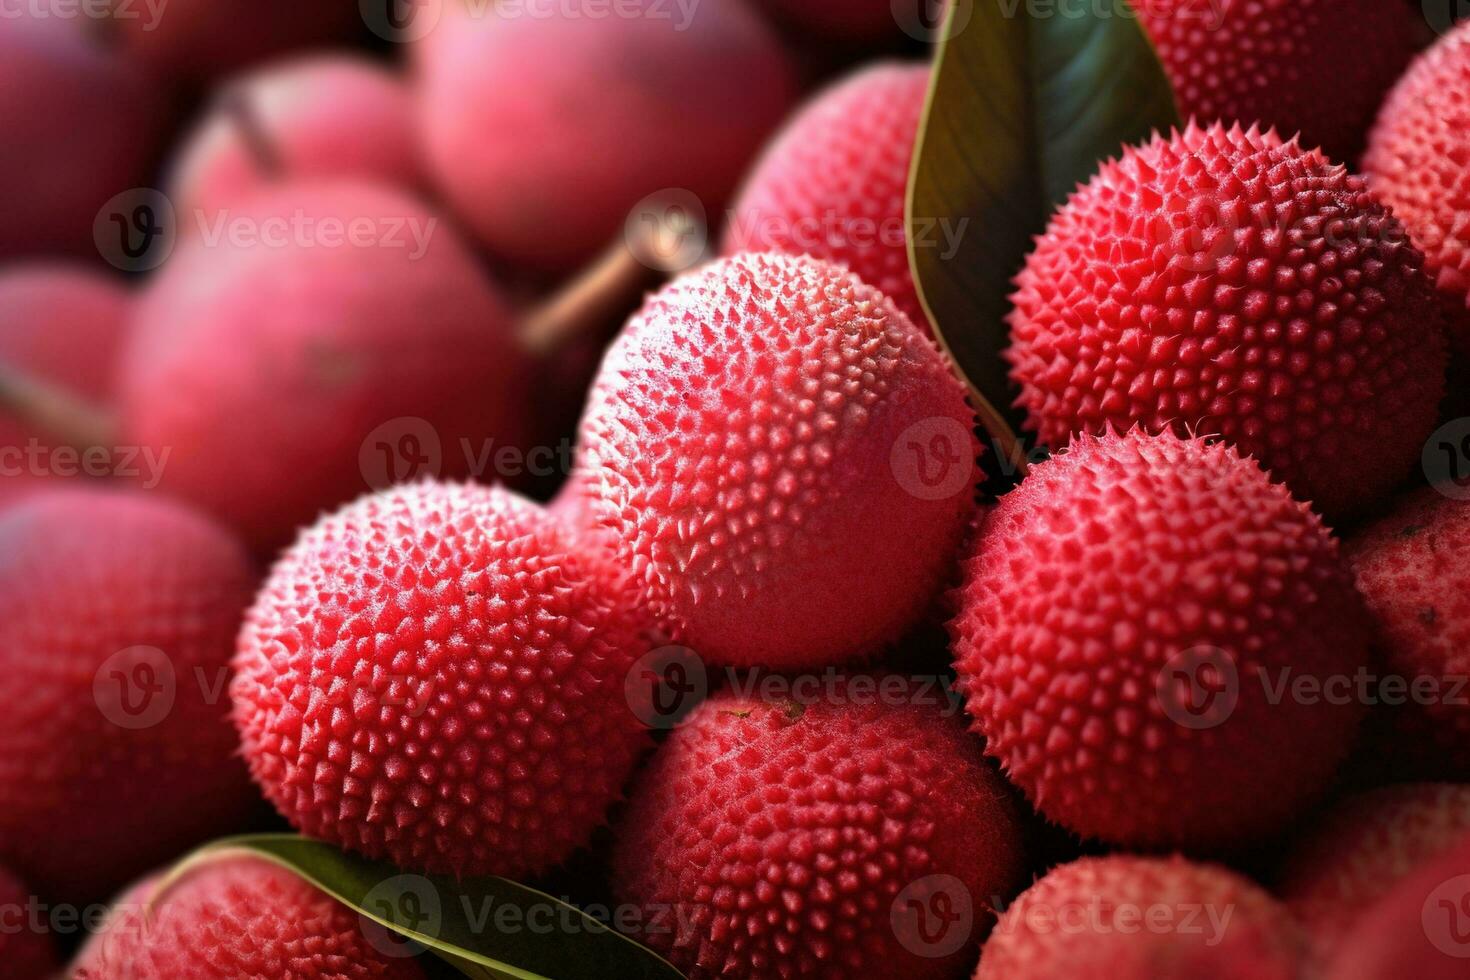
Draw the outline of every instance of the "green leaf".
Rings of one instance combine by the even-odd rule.
[[[175,866],[154,894],[152,904],[167,901],[169,888],[199,864],[244,853],[284,867],[395,935],[394,946],[400,941],[418,944],[469,977],[479,980],[605,980],[608,976],[638,980],[684,980],[683,975],[656,954],[577,909],[536,890],[499,877],[456,880],[450,876],[409,874],[390,864],[348,854],[326,843],[290,834],[266,834],[223,839],[201,848]]]
[[[938,54],[910,180],[907,215],[910,261],[920,295],[937,333],[974,390],[982,419],[1004,454],[1023,468],[1016,435],[1019,422],[1002,352],[1008,343],[1006,322],[1013,279],[1055,207],[1123,146],[1180,123],[1173,94],[1157,56],[1127,2],[1035,4],[1029,0],[954,0]]]

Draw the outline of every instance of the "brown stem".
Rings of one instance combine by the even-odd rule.
[[[284,171],[284,163],[253,104],[247,87],[243,84],[231,87],[220,95],[219,108],[233,123],[247,153],[261,174],[272,178],[279,177]]]
[[[82,451],[101,446],[112,446],[116,440],[117,424],[115,418],[69,392],[0,364],[0,412],[8,413],[26,425],[51,438]]]

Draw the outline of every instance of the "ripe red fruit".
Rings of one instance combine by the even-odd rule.
[[[0,17],[0,64],[4,64],[5,82],[0,88],[0,127],[8,148],[0,160],[0,260],[21,255],[66,253],[95,255],[93,228],[98,212],[110,198],[143,182],[165,114],[165,99],[141,68],[111,49],[74,18],[8,14]]]
[[[219,104],[196,126],[174,168],[170,181],[172,202],[183,217],[186,232],[197,231],[191,219],[197,210],[210,216],[258,190],[275,176],[270,167],[293,178],[354,177],[412,189],[421,183],[412,100],[406,84],[388,68],[367,58],[340,54],[318,54],[293,59],[254,72],[230,84]],[[265,161],[256,156],[262,149],[269,155]],[[251,139],[263,141],[264,147],[252,146]]]
[[[636,314],[604,360],[581,425],[580,450],[590,519],[612,530],[619,561],[636,576],[655,615],[703,657],[724,664],[782,669],[831,664],[870,653],[917,621],[941,584],[973,508],[974,458],[978,451],[964,389],[937,348],[887,298],[836,267],[804,257],[746,254],[712,264],[669,285]]]
[[[1328,514],[1338,516],[1369,506],[1399,484],[1419,462],[1422,444],[1434,426],[1446,370],[1445,340],[1421,258],[1391,214],[1345,170],[1270,133],[1193,127],[1126,151],[1077,192],[1055,216],[1017,280],[1009,359],[1032,430],[1055,449],[1075,433],[1141,425],[1151,431],[1222,435]]]
[[[71,902],[97,898],[199,839],[230,830],[252,798],[224,701],[232,639],[253,588],[253,574],[242,547],[221,529],[186,509],[154,498],[75,489],[41,494],[0,514],[0,672],[6,679],[0,711],[0,861],[17,871],[44,894]]]
[[[575,266],[620,234],[631,209],[645,196],[669,187],[693,193],[711,214],[721,206],[769,131],[779,122],[794,97],[793,71],[774,34],[745,3],[700,4],[681,14],[658,0],[631,0],[616,17],[586,17],[559,0],[529,0],[501,14],[483,5],[450,4],[418,56],[423,134],[431,172],[456,211],[492,251],[510,261],[552,271]]]
[[[421,483],[361,499],[310,528],[276,565],[240,635],[232,693],[246,761],[271,802],[302,832],[410,869],[470,876],[535,874],[551,869],[584,844],[618,794],[644,742],[644,731],[624,698],[624,684],[640,650],[642,625],[622,579],[595,556],[583,554],[560,521],[503,489]]]
[[[1400,763],[1413,761],[1419,771],[1448,775],[1470,775],[1470,710],[1466,706],[1465,679],[1470,675],[1470,502],[1447,498],[1428,487],[1403,500],[1391,514],[1355,535],[1347,549],[1360,589],[1376,622],[1387,676],[1403,678],[1408,689],[1394,717],[1399,729],[1392,751]],[[1415,687],[1423,682],[1432,685],[1417,693]]]
[[[1296,980],[1305,943],[1285,908],[1258,885],[1223,867],[1190,862],[1179,857],[1153,858],[1116,855],[1080,859],[1053,869],[1010,905],[984,948],[975,980],[1070,980],[1080,973],[1115,980],[1154,980],[1158,978],[1249,977],[1258,980]]]
[[[391,189],[348,182],[284,182],[218,216],[226,226],[209,228],[181,245],[141,298],[122,374],[122,441],[171,451],[161,485],[239,527],[261,546],[278,545],[327,506],[351,499],[378,482],[438,471],[447,476],[466,474],[479,447],[522,444],[526,359],[514,338],[511,312],[468,248],[429,208]],[[349,230],[365,223],[369,236],[355,239]]]
[[[384,929],[380,942],[363,932],[367,920],[285,868],[253,857],[220,857],[188,870],[166,885],[158,876],[136,886],[120,898],[100,931],[87,942],[73,967],[75,980],[231,980],[246,977],[287,977],[298,980],[419,980],[425,975],[413,959],[405,958]]]
[[[1334,677],[1352,677],[1366,662],[1366,617],[1336,543],[1317,516],[1225,445],[1134,433],[1078,438],[1066,454],[1040,465],[983,519],[955,599],[959,612],[951,627],[959,681],[989,751],[1044,815],[1078,834],[1129,847],[1211,849],[1236,845],[1277,831],[1325,785],[1348,750],[1363,708],[1337,699],[1296,697],[1290,682],[1304,676],[1324,685]]]
[[[48,980],[56,975],[58,965],[51,941],[45,934],[36,930],[33,924],[32,912],[41,910],[44,906],[32,903],[33,897],[24,884],[0,868],[0,963],[4,963],[8,980]]]
[[[1291,135],[1299,132],[1305,146],[1322,146],[1333,159],[1355,159],[1380,101],[1413,56],[1417,41],[1415,16],[1405,5],[1381,0],[1131,0],[1168,73],[1181,114],[1208,122],[1219,120],[1273,127]]]
[[[858,694],[859,679],[848,679],[812,699],[773,701],[724,692],[703,703],[671,737],[642,776],[619,827],[611,861],[618,899],[644,909],[647,941],[693,980],[730,976],[864,978],[887,980],[949,977],[973,959],[976,942],[990,926],[989,909],[1018,885],[1025,868],[1017,812],[1007,789],[959,723],[929,706]],[[912,923],[914,909],[932,908],[950,917],[937,931]]]
[[[1383,105],[1363,160],[1363,169],[1375,191],[1407,227],[1416,245],[1426,253],[1426,267],[1450,307],[1459,314],[1452,318],[1451,336],[1462,355],[1470,356],[1470,325],[1464,313],[1470,306],[1470,24],[1462,23],[1416,60]]]
[[[1330,956],[1363,913],[1411,873],[1448,852],[1470,832],[1470,786],[1441,783],[1425,783],[1383,787],[1337,802],[1293,848],[1278,890],[1323,957]]]
[[[724,254],[766,250],[817,257],[846,267],[890,297],[917,324],[926,328],[928,321],[919,302],[909,266],[905,230],[905,202],[910,164],[930,78],[929,65],[886,61],[860,71],[820,93],[785,127],[754,168],[731,212],[723,247]]]

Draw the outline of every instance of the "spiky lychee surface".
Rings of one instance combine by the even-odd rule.
[[[1306,944],[1284,907],[1258,885],[1221,866],[1191,862],[1180,857],[1156,858],[1115,855],[1080,859],[1051,870],[1009,906],[983,950],[975,980],[1071,980],[1083,968],[1089,975],[1116,980],[1159,980],[1163,978],[1256,978],[1260,980],[1296,980]]]
[[[0,964],[4,964],[6,977],[10,980],[47,980],[54,977],[58,967],[55,952],[49,938],[34,926],[36,916],[47,914],[42,900],[31,893],[23,883],[4,870],[0,868]]]
[[[547,871],[585,843],[617,796],[643,744],[644,732],[623,696],[625,678],[639,654],[641,622],[619,577],[599,559],[579,552],[560,520],[505,490],[425,482],[363,498],[306,530],[273,570],[239,636],[233,711],[252,774],[282,814],[305,833],[408,868],[443,873],[520,875]]]
[[[0,514],[0,712],[0,860],[53,900],[83,902],[104,898],[121,884],[199,840],[231,831],[254,797],[239,761],[224,699],[233,636],[253,589],[254,575],[243,549],[227,532],[187,509],[157,498],[67,488],[41,493]]]
[[[1347,550],[1359,587],[1376,622],[1386,675],[1403,679],[1408,688],[1402,707],[1394,712],[1399,731],[1394,750],[1412,756],[1416,768],[1444,776],[1470,775],[1470,689],[1465,680],[1470,677],[1470,502],[1445,497],[1430,487],[1406,497],[1393,512],[1351,538]]]
[[[635,574],[653,611],[702,656],[721,663],[781,668],[827,664],[870,652],[916,621],[940,585],[971,512],[977,445],[966,395],[937,348],[885,297],[844,270],[809,258],[750,253],[717,262],[667,285],[631,320],[603,362],[579,431],[589,516],[615,532],[618,560]]]
[[[1067,453],[1038,466],[984,518],[966,561],[951,630],[960,686],[989,751],[1047,817],[1080,834],[1127,846],[1213,848],[1263,836],[1278,829],[1325,784],[1348,749],[1363,710],[1360,705],[1272,694],[1289,678],[1350,676],[1366,662],[1366,616],[1335,542],[1314,513],[1225,445],[1136,432],[1076,439]]]
[[[1392,786],[1372,790],[1336,803],[1294,846],[1277,889],[1321,954],[1334,950],[1360,916],[1404,878],[1449,850],[1470,833],[1470,785],[1424,783]]]
[[[222,856],[190,869],[169,883],[156,876],[127,891],[111,909],[101,930],[88,941],[73,967],[74,980],[238,980],[242,978],[288,978],[292,980],[418,980],[425,974],[384,929],[378,943],[363,931],[367,920],[286,869],[258,858]]]
[[[1405,4],[1375,0],[1131,0],[1164,65],[1182,116],[1273,126],[1287,134],[1301,133],[1304,144],[1323,147],[1336,159],[1355,160],[1380,101],[1413,56],[1416,45],[1415,16]]]
[[[1416,60],[1383,104],[1362,164],[1373,190],[1394,210],[1426,257],[1426,268],[1457,316],[1451,316],[1451,337],[1460,353],[1470,356],[1470,259],[1470,23],[1461,23]]]
[[[1183,133],[1153,140],[1108,163],[1058,211],[1019,275],[1007,357],[1032,429],[1055,449],[1076,432],[1100,433],[1106,425],[1222,435],[1328,514],[1341,515],[1376,501],[1409,474],[1435,422],[1447,360],[1442,323],[1420,256],[1392,215],[1352,176],[1323,158],[1265,132],[1189,126]]]
[[[959,722],[930,705],[860,695],[850,679],[813,698],[762,699],[735,692],[720,693],[700,706],[663,746],[639,782],[619,827],[612,859],[616,894],[665,922],[645,938],[692,980],[733,977],[907,980],[949,977],[973,959],[975,946],[991,922],[993,902],[1011,894],[1025,868],[1016,810],[1007,789]],[[908,922],[914,906],[942,911],[949,921]]]
[[[930,77],[929,65],[885,61],[862,70],[818,93],[784,128],[754,168],[732,210],[722,248],[726,255],[744,251],[777,251],[790,254],[806,254],[842,265],[890,297],[917,324],[928,328],[909,268],[905,230],[905,202],[910,164]]]

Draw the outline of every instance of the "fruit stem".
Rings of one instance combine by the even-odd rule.
[[[117,428],[115,419],[109,414],[91,405],[69,392],[18,372],[0,363],[0,412],[7,413],[28,426],[50,437],[84,452],[95,447],[113,445]]]
[[[222,93],[220,104],[222,111],[232,120],[249,156],[261,174],[272,178],[280,176],[284,170],[284,164],[273,142],[264,127],[246,89],[242,86],[235,86]]]

